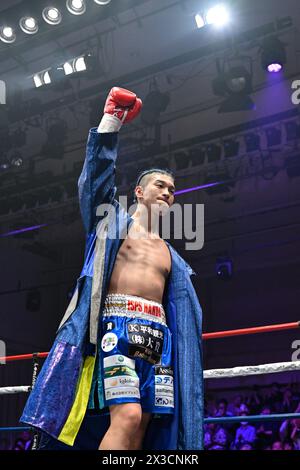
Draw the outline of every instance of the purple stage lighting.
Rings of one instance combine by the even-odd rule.
[[[286,48],[286,44],[280,41],[278,37],[273,35],[265,38],[262,43],[261,48],[261,60],[262,68],[270,73],[277,73],[281,71],[284,65],[287,61]]]
[[[268,68],[267,66],[269,72],[272,73],[277,73],[281,71],[282,67],[282,65],[278,63],[273,63],[269,65],[268,64]]]

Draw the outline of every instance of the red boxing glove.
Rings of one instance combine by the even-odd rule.
[[[104,113],[117,117],[122,123],[128,122],[134,119],[139,113],[142,107],[142,102],[140,98],[137,98],[136,94],[128,90],[121,88],[117,87],[113,87],[110,92],[107,98],[104,108]]]

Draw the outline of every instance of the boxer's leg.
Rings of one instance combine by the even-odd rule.
[[[109,407],[110,411],[110,417],[111,421],[110,426],[99,446],[99,450],[131,450],[131,442],[135,440],[136,434],[140,429],[142,421],[142,409],[140,403],[125,403],[123,404],[113,405]]]

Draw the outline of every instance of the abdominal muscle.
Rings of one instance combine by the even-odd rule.
[[[128,237],[123,242],[117,256],[109,286],[108,293],[116,293],[139,296],[140,297],[162,303],[165,283],[171,268],[171,259],[169,249],[161,238],[136,240]]]

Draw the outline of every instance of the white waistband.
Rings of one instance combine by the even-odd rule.
[[[108,294],[105,301],[105,306],[103,316],[124,316],[132,318],[141,318],[145,319],[166,325],[166,316],[163,307],[160,303],[140,297],[126,294]]]

